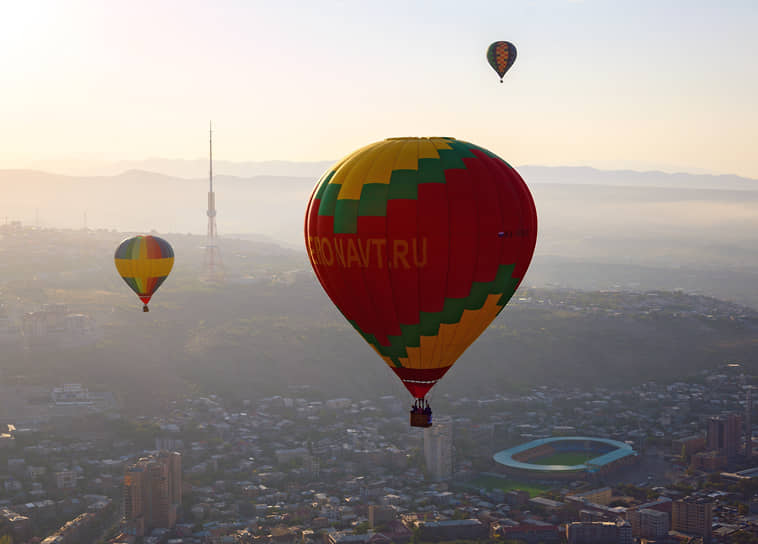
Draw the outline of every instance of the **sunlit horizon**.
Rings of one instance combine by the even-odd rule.
[[[566,165],[729,174],[758,178],[758,163],[752,145],[757,119],[758,74],[751,68],[757,44],[758,11],[750,1],[731,2],[725,6],[704,2],[637,2],[629,4],[602,1],[470,2],[465,9],[453,2],[315,3],[302,4],[230,1],[223,4],[141,1],[123,4],[76,0],[5,3],[0,7],[0,45],[6,53],[0,60],[4,83],[0,112],[0,168],[16,168],[33,161],[69,159],[140,160],[150,157],[191,160],[207,156],[207,121],[214,120],[218,161],[332,161],[369,142],[400,135],[449,135],[490,148],[513,164]],[[518,59],[502,85],[485,60],[486,46],[497,39],[508,39],[518,46]]]

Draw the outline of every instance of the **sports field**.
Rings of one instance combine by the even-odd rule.
[[[596,453],[574,452],[565,452],[561,453],[557,453],[540,458],[529,460],[530,463],[541,465],[564,465],[571,466],[583,464],[595,457],[597,457],[601,454]]]
[[[509,478],[503,478],[495,476],[481,475],[467,483],[472,486],[480,488],[493,489],[498,489],[505,492],[515,490],[520,490],[527,491],[531,498],[538,496],[551,489],[551,486],[543,485],[536,483],[526,483]]]

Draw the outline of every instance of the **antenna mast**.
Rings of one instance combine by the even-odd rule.
[[[212,124],[213,123],[209,122],[209,173],[210,193],[213,194],[213,176],[212,159],[213,161],[212,152]]]
[[[208,221],[207,232],[207,238],[205,250],[204,279],[209,282],[217,283],[223,281],[223,266],[221,260],[220,252],[217,243],[216,211],[215,204],[215,194],[213,188],[212,123],[209,122],[209,186],[207,212]]]

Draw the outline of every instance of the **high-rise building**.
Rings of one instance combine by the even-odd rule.
[[[141,536],[145,535],[144,516],[145,502],[144,497],[147,484],[147,479],[145,469],[143,466],[134,465],[127,468],[124,476],[123,493],[123,515],[124,519],[132,523],[134,527],[134,531],[136,535]]]
[[[751,459],[752,455],[752,413],[753,409],[752,392],[752,386],[748,385],[746,389],[745,423],[745,445],[744,447],[746,459]]]
[[[177,512],[181,502],[182,473],[181,468],[181,453],[161,451],[157,454],[141,458],[134,464],[127,467],[124,479],[123,497],[124,519],[132,523],[136,536],[142,536],[155,528],[172,528],[176,525]]]
[[[163,451],[158,454],[160,459],[163,459],[168,468],[168,494],[170,504],[175,504],[180,507],[182,500],[182,473],[181,454],[178,452]]]
[[[631,524],[633,536],[637,537],[653,539],[665,537],[668,533],[670,529],[670,521],[668,512],[643,508],[642,509],[630,510],[627,515],[627,519]]]
[[[702,536],[705,544],[709,543],[711,539],[712,527],[712,502],[709,498],[701,497],[686,497],[686,498],[674,501],[672,505],[672,512],[671,525],[673,530],[679,531],[684,533]]]
[[[424,429],[424,452],[426,468],[430,477],[433,481],[439,481],[446,480],[452,477],[453,467],[453,425],[452,418],[443,416],[436,418],[433,426]]]
[[[708,426],[707,441],[707,449],[713,451],[717,451],[730,459],[736,455],[741,434],[742,417],[737,414],[729,414],[710,418]]]

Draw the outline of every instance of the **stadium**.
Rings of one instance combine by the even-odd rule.
[[[608,474],[637,460],[637,454],[632,447],[625,443],[609,439],[589,437],[553,437],[535,440],[496,453],[493,458],[501,470],[511,475],[533,479],[560,480],[573,480]]]

